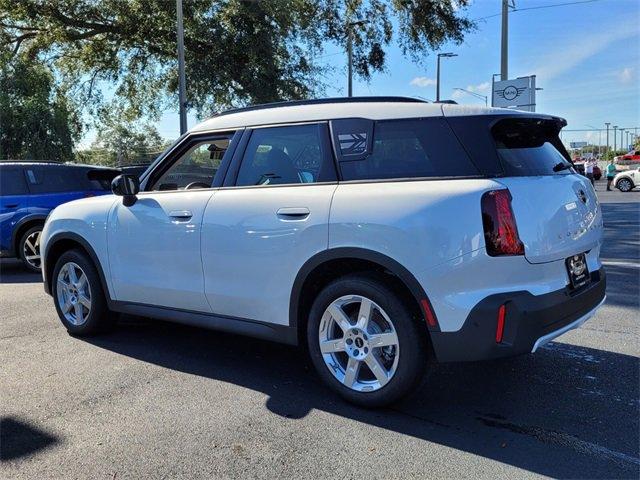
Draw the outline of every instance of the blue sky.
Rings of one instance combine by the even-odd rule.
[[[569,120],[568,129],[582,129],[588,126],[604,127],[604,121],[624,127],[640,127],[640,0],[596,0],[586,3],[518,11],[510,14],[509,37],[509,73],[511,78],[533,74],[537,75],[536,84],[545,90],[538,92],[536,111],[559,115]],[[441,75],[441,98],[454,98],[459,103],[484,104],[483,100],[452,90],[457,86],[490,96],[492,74],[500,71],[500,15],[478,21],[478,30],[467,35],[462,45],[444,45],[441,51],[458,53],[458,57],[442,60]],[[394,46],[388,50],[388,66],[386,72],[375,74],[369,83],[355,80],[354,95],[390,95],[418,96],[435,99],[435,52],[429,54],[424,65],[416,65]],[[327,96],[341,96],[346,94],[346,58],[335,45],[328,45],[322,62],[335,67],[328,80]],[[500,13],[501,0],[476,0],[464,11],[469,18],[476,19]],[[156,125],[163,137],[174,138],[178,136],[178,113],[167,112]],[[522,9],[570,2],[575,0],[516,0],[516,7]],[[598,133],[566,133],[565,140],[598,140]],[[189,115],[189,126],[193,126],[198,120]],[[91,131],[83,143],[93,136]]]

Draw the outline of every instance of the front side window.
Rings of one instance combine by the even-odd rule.
[[[150,190],[158,191],[210,188],[216,173],[230,144],[231,136],[226,136],[215,139],[210,139],[195,144],[166,170],[153,184]]]
[[[335,173],[323,139],[326,134],[326,125],[314,124],[256,129],[252,133],[244,154],[236,182],[236,186],[244,186],[293,184],[322,182],[335,180]]]
[[[23,169],[19,167],[4,167],[0,169],[0,196],[19,195],[25,195],[29,193],[25,180]]]
[[[89,189],[89,182],[86,169],[64,165],[35,165],[26,169],[26,173],[30,191],[35,194],[42,194],[84,191]]]
[[[397,179],[405,178],[474,176],[480,173],[469,159],[445,121],[439,118],[429,119],[409,119],[377,121],[373,127],[373,141],[370,154],[356,160],[350,160],[348,156],[342,156],[340,164],[343,180]],[[339,132],[343,136],[349,132]]]

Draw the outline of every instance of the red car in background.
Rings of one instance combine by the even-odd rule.
[[[633,150],[622,156],[618,156],[614,158],[614,163],[618,165],[628,166],[632,165],[633,166],[637,166],[640,162],[640,150]]]

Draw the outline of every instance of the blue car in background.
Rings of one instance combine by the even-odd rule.
[[[30,271],[40,271],[40,254],[39,241],[43,226],[49,212],[59,205],[80,198],[111,193],[110,184],[111,179],[121,172],[117,170],[92,166],[54,163],[2,161],[0,165],[0,257],[19,257]]]

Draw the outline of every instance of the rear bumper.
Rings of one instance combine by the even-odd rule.
[[[606,279],[604,268],[591,273],[591,285],[577,292],[571,292],[568,288],[542,295],[535,296],[525,291],[496,294],[485,298],[472,309],[460,330],[453,332],[431,332],[431,337],[436,357],[440,362],[463,361],[471,361],[513,356],[534,351],[546,343],[569,330],[578,327],[592,316],[605,299]],[[506,313],[502,343],[496,343],[497,311],[503,303],[506,307]]]

